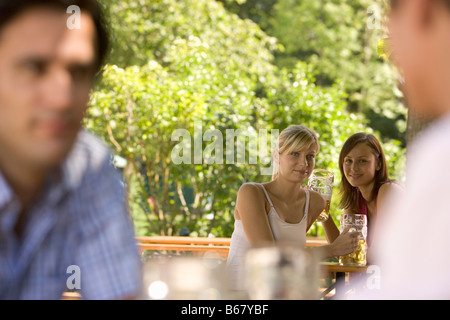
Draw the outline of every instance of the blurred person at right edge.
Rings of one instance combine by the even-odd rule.
[[[424,299],[450,299],[450,275],[449,271],[450,255],[450,175],[450,0],[391,0],[391,10],[389,19],[390,43],[392,51],[391,58],[404,78],[403,90],[409,107],[417,115],[431,120],[431,124],[408,148],[408,155],[406,175],[406,191],[403,197],[393,196],[381,209],[375,236],[377,240],[371,249],[374,262],[379,268],[379,287],[354,295],[356,299],[403,299],[407,300]]]

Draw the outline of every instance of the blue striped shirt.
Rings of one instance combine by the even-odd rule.
[[[73,149],[59,171],[48,178],[45,187],[29,212],[20,237],[13,230],[22,207],[0,171],[0,299],[59,299],[64,291],[79,287],[79,291],[84,299],[113,299],[139,295],[141,283],[141,264],[133,232],[133,225],[127,209],[123,184],[118,174],[111,164],[109,151],[99,140],[89,133],[81,131]]]

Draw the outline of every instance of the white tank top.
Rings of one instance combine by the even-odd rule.
[[[307,220],[310,196],[309,191],[305,189],[306,197],[304,212],[302,220],[298,223],[292,224],[286,222],[279,217],[267,192],[263,185],[259,184],[262,188],[269,203],[271,208],[268,214],[268,218],[274,239],[278,242],[288,242],[297,244],[302,247],[306,247],[306,234]],[[244,290],[244,281],[243,277],[244,269],[243,270],[246,251],[251,248],[251,246],[245,234],[242,221],[236,219],[234,225],[234,230],[231,239],[230,248],[227,263],[228,274],[231,281],[231,290]]]

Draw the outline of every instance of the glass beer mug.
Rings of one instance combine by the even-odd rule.
[[[362,214],[342,214],[340,222],[340,231],[342,232],[347,226],[351,226],[349,232],[358,232],[358,238],[359,242],[358,247],[356,251],[348,255],[339,257],[339,264],[349,266],[366,266],[367,243],[366,245],[367,233],[367,216]]]
[[[326,200],[326,207],[318,217],[316,221],[320,222],[324,222],[329,218],[329,214],[331,199],[334,180],[334,176],[332,172],[322,169],[315,169],[309,179],[308,184],[309,189],[320,193]]]
[[[158,300],[218,300],[223,299],[226,294],[225,290],[227,281],[225,274],[225,266],[220,257],[205,254],[203,257],[185,256],[178,256],[170,257],[164,256],[151,258],[143,263],[143,284],[142,288],[141,299]]]
[[[245,286],[249,299],[254,300],[311,300],[318,299],[319,280],[319,258],[316,254],[297,245],[284,244],[278,243],[277,245],[261,247],[252,247],[247,253],[245,257]]]

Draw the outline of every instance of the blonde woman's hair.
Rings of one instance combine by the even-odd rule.
[[[304,126],[300,125],[291,125],[285,129],[281,132],[278,139],[277,148],[275,151],[279,154],[288,154],[300,151],[309,148],[313,144],[317,147],[317,151],[319,151],[320,147],[317,135],[314,131]],[[274,161],[272,180],[275,180],[278,176],[278,162]]]

